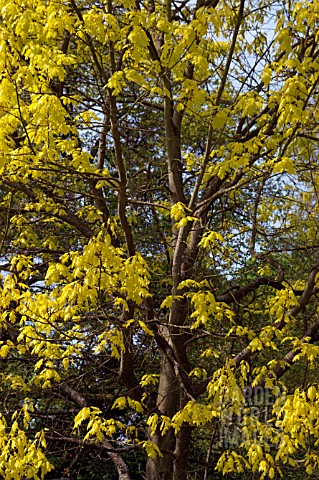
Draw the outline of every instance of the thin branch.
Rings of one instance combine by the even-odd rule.
[[[104,438],[103,442],[97,442],[93,444],[93,445],[103,449],[107,451],[109,457],[116,468],[119,476],[119,480],[130,480],[129,470],[118,450],[113,450],[111,442]],[[78,392],[65,383],[61,383],[60,387],[63,392],[71,399],[76,402],[79,406],[83,408],[88,405],[87,400]],[[75,439],[77,443],[81,445],[85,445],[85,442]],[[58,437],[61,439],[62,438],[69,441],[68,437]],[[91,442],[86,442],[87,444],[92,445]],[[71,441],[74,439],[70,439]]]

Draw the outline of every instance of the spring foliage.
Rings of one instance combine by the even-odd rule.
[[[64,472],[76,471],[81,452],[93,450],[110,458],[121,479],[128,479],[127,452],[138,451],[144,457],[146,479],[187,479],[187,452],[193,449],[206,461],[192,465],[192,478],[238,473],[260,479],[281,477],[287,469],[297,467],[310,476],[319,469],[319,391],[313,371],[318,367],[319,348],[318,287],[318,165],[319,3],[294,0],[278,4],[265,0],[132,1],[128,0],[0,0],[0,131],[1,307],[0,388],[5,401],[0,414],[0,476],[6,480],[49,478],[51,470],[62,468],[57,445],[62,441],[77,453]],[[264,417],[254,405],[257,397],[244,395],[259,388],[273,397]],[[240,434],[226,448],[233,427]]]

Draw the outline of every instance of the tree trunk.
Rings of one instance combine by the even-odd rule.
[[[179,431],[176,436],[176,445],[174,458],[173,473],[173,480],[185,480],[187,477],[187,470],[189,450],[189,446],[190,444],[192,427],[187,425],[183,425]]]
[[[173,430],[170,429],[165,435],[162,435],[158,427],[156,431],[150,440],[155,443],[161,451],[162,455],[155,458],[148,458],[146,469],[146,480],[171,480],[173,477],[173,454],[175,446],[175,436]],[[176,378],[175,373],[168,359],[164,355],[161,362],[161,369],[157,402],[157,406],[159,415],[163,415],[171,417],[176,413],[179,397],[179,385]]]

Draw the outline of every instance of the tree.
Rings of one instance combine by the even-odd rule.
[[[1,385],[0,474],[4,479],[74,477],[137,479],[233,478],[245,471],[245,478],[271,478],[298,467],[303,478],[319,471],[318,392],[313,368],[318,364],[319,321],[317,300],[319,263],[318,252],[318,32],[319,14],[317,2],[286,1],[278,5],[269,1],[238,0],[157,1],[1,0],[0,55],[1,249]]]

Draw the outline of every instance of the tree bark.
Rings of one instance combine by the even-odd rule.
[[[179,431],[176,436],[176,441],[175,456],[173,468],[173,480],[185,480],[187,477],[187,472],[189,449],[191,437],[192,427],[188,425],[183,425]]]
[[[164,436],[158,427],[155,433],[151,438],[151,441],[157,445],[161,452],[162,456],[158,456],[154,458],[148,458],[146,469],[146,480],[171,480],[173,475],[173,454],[175,446],[174,442],[175,438],[173,430],[171,428]],[[158,414],[171,417],[176,413],[178,404],[179,392],[179,385],[173,368],[168,358],[163,355],[161,361],[160,376],[157,400],[157,406]]]

